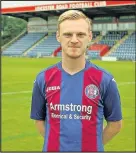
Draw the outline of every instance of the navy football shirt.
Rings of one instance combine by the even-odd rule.
[[[93,64],[89,61],[86,61],[86,65],[84,69],[77,73],[73,75],[69,74],[62,69],[62,63],[60,62],[51,67],[48,68],[39,73],[36,78],[33,89],[32,97],[31,112],[31,119],[38,120],[45,120],[45,136],[44,140],[43,151],[81,151],[104,151],[102,140],[103,126],[103,121],[104,117],[107,121],[118,121],[122,119],[120,96],[117,87],[116,83],[112,75],[103,69]]]

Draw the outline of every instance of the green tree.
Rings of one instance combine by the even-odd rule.
[[[3,46],[6,42],[7,43],[12,39],[21,33],[27,26],[27,22],[25,20],[18,18],[5,15],[2,15],[1,17],[1,21],[2,27],[1,25],[2,29],[2,44]]]

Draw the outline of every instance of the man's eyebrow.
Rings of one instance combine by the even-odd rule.
[[[65,32],[62,34],[72,34],[72,32]]]
[[[62,34],[73,34],[73,32],[65,32]],[[87,34],[84,32],[76,32],[76,34]]]
[[[84,32],[77,32],[77,34],[87,34]]]

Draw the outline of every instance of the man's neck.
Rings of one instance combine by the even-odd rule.
[[[62,60],[62,68],[68,73],[72,75],[84,69],[85,67],[86,61],[84,56],[82,56],[76,59],[67,58],[63,57]]]

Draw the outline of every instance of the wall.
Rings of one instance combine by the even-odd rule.
[[[57,16],[51,16],[53,17],[48,17],[48,32],[56,32],[57,30],[57,21],[59,17]]]
[[[29,18],[28,24],[27,27],[28,33],[35,32],[48,32],[47,21],[39,17],[32,17],[34,18]]]
[[[116,30],[114,31],[119,30],[135,30],[135,23],[131,22],[132,23],[117,23],[119,24],[114,23],[100,24],[101,23],[97,24],[93,24],[93,29],[92,27],[93,31],[111,31]]]
[[[38,17],[30,18],[28,24],[28,32],[56,32],[57,28],[57,21],[59,17],[57,16],[51,16],[53,17],[48,17],[48,21],[47,21],[43,19]],[[106,31],[121,30],[119,31],[124,30],[135,30],[135,22],[130,22],[126,23],[128,22],[115,23],[115,18],[112,18],[111,22],[107,23],[93,23],[93,25],[92,30],[95,31],[104,31],[102,32],[106,33]]]

